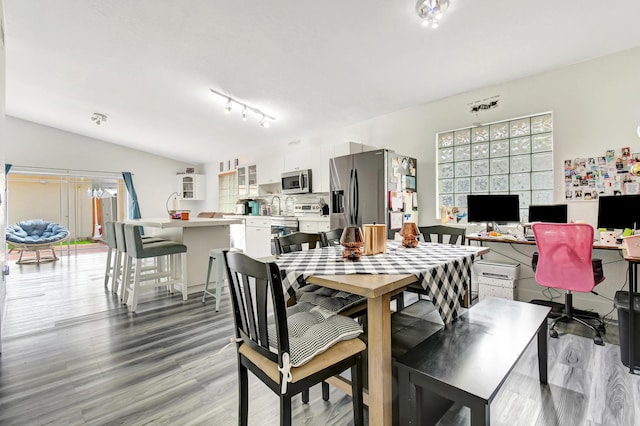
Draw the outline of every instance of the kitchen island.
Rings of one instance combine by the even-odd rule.
[[[230,225],[243,223],[242,219],[193,218],[186,220],[175,220],[167,218],[145,218],[124,221],[126,223],[138,225],[145,227],[145,234],[160,237],[187,245],[187,289],[180,288],[185,298],[191,293],[203,290],[207,271],[210,249],[230,247]],[[216,277],[216,271],[212,271],[212,277]]]

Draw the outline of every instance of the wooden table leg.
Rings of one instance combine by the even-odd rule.
[[[368,299],[368,361],[369,425],[391,425],[392,421],[392,372],[390,310],[390,294],[385,294],[379,297]]]

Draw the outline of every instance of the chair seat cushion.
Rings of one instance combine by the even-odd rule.
[[[159,241],[161,242],[147,243],[143,244],[142,251],[140,258],[155,257],[164,255],[168,255],[187,252],[187,247],[184,245],[179,243],[168,241]]]
[[[314,357],[310,362],[298,367],[291,368],[292,383],[295,383],[318,372],[325,370],[338,362],[351,356],[359,353],[366,349],[366,345],[359,339],[352,339],[339,342],[332,346],[326,351]],[[266,358],[251,348],[246,344],[242,344],[238,351],[269,376],[272,381],[280,384],[280,374],[278,370],[278,364]]]
[[[298,367],[310,361],[315,356],[327,350],[340,341],[348,340],[356,338],[362,333],[362,329],[358,323],[352,319],[337,314],[315,305],[311,310],[305,310],[309,306],[301,304],[301,308],[287,309],[287,321],[289,333],[290,359],[292,367]],[[269,343],[272,348],[277,348],[277,343],[275,325],[271,324],[269,328]]]
[[[27,220],[11,225],[6,228],[6,240],[11,243],[22,244],[48,244],[60,241],[68,237],[69,231],[61,225],[43,220],[39,219]]]
[[[310,303],[314,305],[319,306],[332,312],[339,313],[363,302],[366,297],[315,285],[308,284],[300,288],[296,294],[296,300]]]

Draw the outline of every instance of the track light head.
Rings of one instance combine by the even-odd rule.
[[[242,120],[246,121],[248,117],[248,109],[245,105],[242,111]]]
[[[270,123],[267,120],[264,114],[263,114],[260,121],[260,125],[265,128],[269,128],[270,127]]]
[[[233,104],[230,98],[229,97],[225,105],[225,114],[229,114],[231,112]]]

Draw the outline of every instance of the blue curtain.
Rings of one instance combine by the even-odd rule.
[[[7,175],[12,167],[12,164],[6,163],[5,166],[5,175]]]
[[[136,192],[133,184],[132,175],[130,172],[124,172],[122,173],[125,185],[132,199],[132,203],[131,207],[130,216],[133,219],[138,219],[142,217],[140,211]]]
[[[141,215],[138,202],[137,195],[133,184],[132,175],[130,172],[124,172],[122,173],[125,185],[131,197],[132,201],[130,216],[133,219],[140,219]],[[141,235],[144,235],[144,229],[141,227],[140,229]]]

